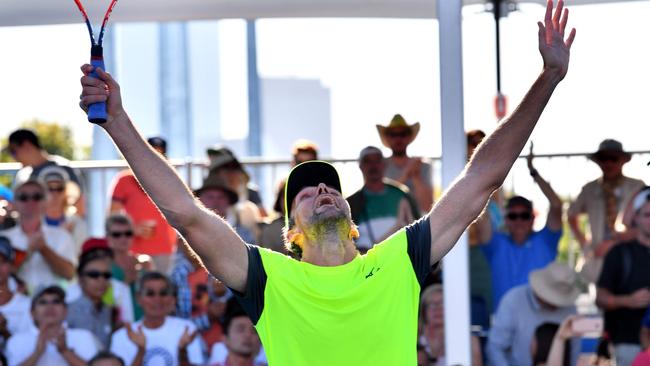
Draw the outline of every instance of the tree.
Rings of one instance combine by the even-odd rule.
[[[42,146],[49,154],[58,155],[70,160],[74,160],[75,147],[71,128],[55,122],[47,122],[36,119],[22,123],[22,127],[33,130],[38,136]]]

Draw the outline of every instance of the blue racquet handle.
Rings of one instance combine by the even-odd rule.
[[[106,102],[98,102],[88,105],[88,121],[92,123],[99,124],[105,123],[107,119]],[[105,70],[104,65],[103,54],[103,50],[102,46],[93,45],[91,49],[91,64],[95,69],[99,67]],[[89,74],[90,77],[99,78],[95,70]]]

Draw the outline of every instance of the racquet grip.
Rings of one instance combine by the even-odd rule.
[[[98,102],[88,105],[88,121],[92,123],[99,124],[105,123],[107,119],[106,102]],[[99,67],[105,70],[104,65],[103,54],[103,50],[101,46],[93,46],[91,50],[91,64],[95,69]],[[90,77],[99,78],[95,70],[89,74]]]

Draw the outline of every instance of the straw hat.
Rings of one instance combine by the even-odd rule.
[[[557,262],[553,262],[544,268],[531,272],[529,276],[529,281],[534,293],[544,301],[552,305],[559,307],[566,307],[574,304],[581,291],[578,286],[578,277],[577,273],[566,265]]]
[[[406,121],[400,114],[396,114],[391,120],[387,126],[377,125],[376,126],[380,136],[382,144],[387,147],[390,147],[387,141],[387,134],[390,130],[401,129],[409,129],[411,133],[408,143],[409,144],[416,138],[419,132],[420,128],[420,124],[419,122],[409,125]]]

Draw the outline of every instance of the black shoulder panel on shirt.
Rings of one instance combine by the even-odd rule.
[[[419,283],[422,285],[424,281],[433,268],[434,268],[438,265],[437,263],[432,267],[430,264],[431,252],[431,234],[429,217],[428,215],[418,220],[406,227],[408,246],[407,250],[415,273]]]
[[[257,324],[264,307],[264,295],[267,279],[267,275],[264,269],[259,247],[253,245],[247,244],[248,260],[247,280],[245,293],[241,293],[235,290],[231,289],[233,293],[248,315],[252,319],[253,324]]]

